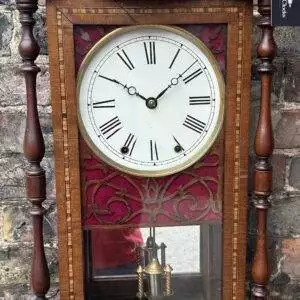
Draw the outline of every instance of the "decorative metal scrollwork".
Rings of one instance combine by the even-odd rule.
[[[86,225],[117,225],[132,224],[143,226],[186,224],[197,224],[207,219],[219,219],[221,216],[221,200],[217,198],[218,193],[219,171],[219,155],[213,154],[205,157],[202,161],[185,171],[174,175],[163,178],[142,178],[131,176],[113,169],[109,167],[94,157],[84,160],[83,169],[85,176],[84,180],[85,214]]]

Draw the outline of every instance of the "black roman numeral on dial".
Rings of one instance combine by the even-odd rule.
[[[169,69],[171,69],[173,65],[175,62],[175,61],[177,58],[181,49],[178,49],[173,58],[169,67]]]
[[[114,108],[115,106],[115,99],[110,99],[112,100],[107,100],[95,102],[93,104],[93,108]]]
[[[155,142],[151,140],[150,141],[150,153],[151,161],[158,160],[159,160],[158,152],[157,147],[157,146],[156,142]]]
[[[202,69],[200,68],[198,69],[189,75],[184,78],[183,80],[186,85],[188,83],[203,73]]]
[[[124,154],[128,154],[130,157],[135,147],[137,139],[134,135],[130,133],[127,138],[125,142],[125,143],[121,149],[121,152]]]
[[[135,68],[133,64],[129,58],[126,52],[122,49],[122,50],[121,54],[119,51],[117,54],[118,56],[122,61],[128,68],[129,70],[133,70]]]
[[[207,124],[189,115],[188,114],[183,124],[186,127],[196,132],[201,134],[203,131],[206,125]]]
[[[114,135],[115,134],[122,129],[121,122],[117,116],[108,121],[102,125],[100,126],[100,130],[104,136],[108,139]]]
[[[148,64],[156,64],[156,48],[154,40],[153,42],[144,42],[144,47],[147,63]]]
[[[209,105],[210,103],[210,96],[191,96],[193,97],[189,97],[189,104],[192,105]]]

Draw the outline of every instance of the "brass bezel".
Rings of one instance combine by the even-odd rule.
[[[217,61],[205,44],[192,34],[181,28],[175,26],[157,25],[135,25],[133,26],[128,26],[116,29],[99,40],[90,50],[83,60],[77,75],[77,114],[80,132],[88,145],[98,157],[111,166],[121,171],[135,176],[148,177],[161,177],[171,175],[180,172],[194,164],[208,152],[218,136],[221,130],[224,118],[225,102],[225,85],[222,73],[220,69]],[[215,73],[220,90],[220,112],[214,129],[211,134],[211,138],[204,144],[200,151],[196,152],[189,160],[184,163],[180,163],[175,167],[169,168],[165,170],[155,171],[138,170],[136,169],[126,167],[116,162],[102,152],[93,142],[86,131],[79,111],[79,91],[84,73],[89,63],[100,48],[117,36],[130,31],[142,29],[140,28],[160,29],[168,31],[179,35],[188,40],[201,50],[210,62]]]

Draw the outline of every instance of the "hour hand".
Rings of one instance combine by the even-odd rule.
[[[161,91],[155,99],[157,100],[163,96],[166,92],[172,85],[168,85],[165,89]]]
[[[182,75],[180,75],[176,78],[172,78],[169,85],[163,90],[161,91],[155,99],[157,100],[163,96],[167,91],[167,90],[173,86],[177,85],[178,83],[178,78]]]

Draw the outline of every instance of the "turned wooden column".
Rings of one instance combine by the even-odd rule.
[[[46,197],[46,187],[45,172],[40,165],[41,160],[43,159],[45,150],[43,137],[41,130],[37,108],[36,85],[36,79],[37,75],[40,70],[34,62],[39,54],[39,47],[33,35],[33,27],[35,22],[33,18],[33,14],[37,9],[37,0],[17,0],[17,8],[20,13],[20,22],[22,25],[22,35],[19,47],[19,52],[23,60],[21,70],[24,74],[25,78],[27,98],[27,115],[24,142],[24,153],[29,163],[26,172],[27,197],[32,205],[30,212],[32,216],[33,232],[33,237],[34,241],[31,274],[31,286],[37,299],[44,299],[50,285],[49,273],[43,245],[43,217],[44,211],[42,204]]]
[[[258,70],[261,80],[261,88],[260,111],[255,140],[255,146],[256,160],[254,170],[254,203],[256,211],[256,243],[254,257],[254,261],[252,267],[252,277],[253,281],[252,290],[252,295],[254,299],[267,299],[267,286],[269,278],[269,269],[267,249],[267,240],[266,229],[268,208],[270,207],[269,198],[272,187],[272,171],[271,158],[274,147],[271,114],[271,95],[273,67],[272,62],[276,54],[276,45],[273,36],[273,28],[270,21],[271,9],[271,0],[258,0],[258,8],[261,18],[258,25],[261,29],[261,39],[257,49],[258,58],[261,60]]]

